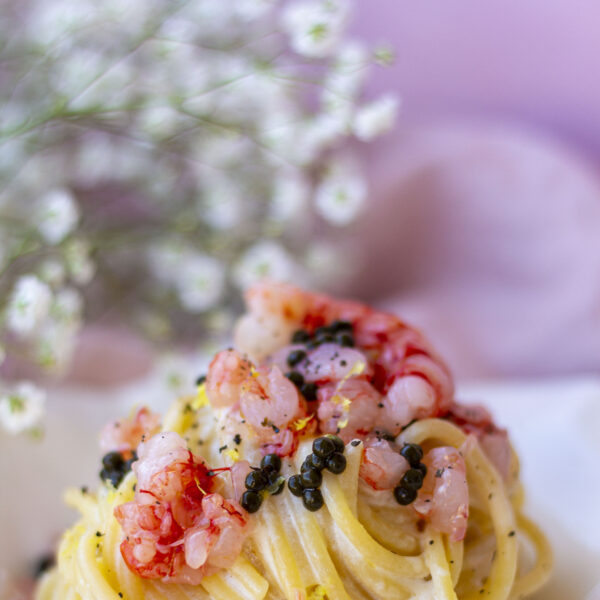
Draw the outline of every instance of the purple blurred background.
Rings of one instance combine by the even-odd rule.
[[[502,0],[422,3],[376,0],[358,3],[357,33],[371,41],[391,40],[396,53],[396,64],[375,74],[371,91],[397,90],[404,98],[399,128],[382,142],[368,149],[373,192],[369,213],[356,234],[367,251],[363,274],[350,291],[391,308],[425,329],[460,376],[471,378],[511,376],[524,377],[600,372],[600,183],[596,164],[600,147],[600,79],[598,72],[600,5],[589,0],[571,2]]]
[[[464,0],[452,3],[436,0],[425,2],[370,0],[357,3],[356,32],[369,41],[391,41],[396,51],[396,63],[391,69],[381,70],[373,78],[373,88],[379,91],[389,90],[394,82],[404,98],[405,118],[411,121],[441,117],[473,117],[498,118],[528,123],[551,132],[591,153],[595,159],[600,151],[600,80],[598,68],[600,5],[593,0],[531,0],[527,2],[516,0]]]

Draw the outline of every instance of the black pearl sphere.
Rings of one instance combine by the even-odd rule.
[[[400,482],[401,486],[409,489],[418,490],[422,487],[423,481],[423,474],[420,470],[416,469],[409,469],[403,476]]]
[[[319,510],[323,506],[324,502],[322,494],[319,489],[305,489],[302,495],[303,504],[306,509],[313,512]]]
[[[401,486],[394,487],[394,496],[397,502],[401,505],[405,506],[411,504],[416,498],[417,494],[416,490],[406,488]]]
[[[296,496],[302,496],[304,489],[301,482],[300,475],[292,475],[288,480],[288,487],[291,493]]]
[[[248,473],[245,480],[245,485],[248,490],[256,491],[260,491],[264,489],[268,484],[268,477],[263,471],[259,470],[253,470]]]
[[[252,513],[256,512],[260,507],[262,503],[262,497],[258,492],[249,490],[243,493],[241,501],[241,505],[247,512]]]
[[[347,462],[344,455],[336,452],[329,456],[326,460],[326,469],[335,474],[340,474],[345,470]]]
[[[320,471],[313,468],[309,468],[300,474],[301,484],[305,489],[312,488],[316,488],[320,486],[322,482],[322,475]]]
[[[342,453],[344,452],[345,446],[344,442],[343,441],[339,436],[332,434],[327,434],[325,437],[333,441],[335,448],[335,452]]]
[[[409,463],[412,467],[416,467],[419,463],[423,457],[423,450],[419,445],[411,443],[407,443],[401,448],[400,453]]]
[[[277,454],[268,454],[263,457],[260,464],[261,468],[266,471],[272,471],[278,473],[281,469],[281,458]]]

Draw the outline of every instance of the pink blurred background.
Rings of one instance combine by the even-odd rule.
[[[398,91],[403,99],[402,115],[396,132],[368,150],[373,191],[370,211],[356,235],[368,252],[362,273],[351,292],[390,307],[426,330],[460,377],[543,376],[600,372],[600,181],[597,168],[600,151],[600,79],[598,72],[600,4],[591,0],[561,1],[467,0],[457,3],[372,0],[358,3],[357,33],[371,41],[391,40],[396,52],[396,64],[375,74],[371,92]]]

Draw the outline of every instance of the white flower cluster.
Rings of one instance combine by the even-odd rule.
[[[7,304],[5,322],[6,329],[19,341],[31,341],[37,363],[52,372],[61,373],[68,365],[72,355],[82,315],[82,299],[80,293],[73,287],[63,285],[62,274],[55,271],[60,269],[59,264],[45,263],[46,273],[49,277],[48,282],[33,274],[23,275],[17,279]],[[57,289],[53,292],[52,285]]]
[[[32,349],[37,364],[60,371],[68,361],[85,306],[86,317],[120,316],[148,332],[188,330],[191,312],[198,329],[221,321],[215,316],[236,306],[236,293],[261,277],[320,282],[346,270],[329,268],[324,280],[315,265],[332,263],[330,246],[319,260],[319,244],[307,244],[312,222],[321,219],[330,227],[346,227],[364,211],[368,191],[358,163],[348,160],[346,140],[369,141],[391,129],[399,102],[390,95],[366,103],[361,99],[367,72],[385,53],[347,37],[351,0],[77,0],[10,0],[0,19],[3,84],[0,93],[0,292],[0,342],[10,358],[13,347]]]
[[[45,392],[40,388],[30,382],[20,382],[11,389],[0,393],[0,428],[11,434],[16,434],[26,432],[32,432],[38,427],[43,416],[46,398]]]

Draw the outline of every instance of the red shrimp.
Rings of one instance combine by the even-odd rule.
[[[152,412],[146,407],[142,407],[131,417],[113,421],[107,424],[102,430],[100,436],[100,447],[105,452],[117,451],[122,453],[134,450],[144,438],[149,438],[159,431],[161,419],[160,415]]]
[[[499,472],[506,482],[510,478],[511,472],[512,453],[506,430],[496,426],[490,413],[485,407],[475,404],[462,404],[455,402],[450,406],[449,418],[466,433],[475,435],[483,451]]]
[[[243,385],[240,398],[240,408],[242,416],[251,425],[259,440],[263,454],[272,452],[282,456],[291,456],[295,451],[299,442],[299,433],[293,427],[294,422],[306,416],[306,404],[299,394],[297,389],[291,381],[285,377],[277,366],[262,367],[246,380]]]
[[[211,405],[216,408],[220,407],[233,406],[238,402],[242,384],[250,375],[252,367],[250,362],[234,350],[229,349],[219,352],[210,363],[206,380],[206,392]]]
[[[389,490],[397,486],[405,472],[410,468],[409,464],[388,441],[376,438],[369,438],[365,443],[365,449],[363,455],[359,473],[361,478],[372,487],[377,490]]]
[[[184,441],[177,433],[169,432],[156,435],[138,448],[139,460],[134,463],[133,469],[138,479],[134,501],[116,507],[115,514],[125,535],[121,545],[121,553],[128,567],[140,577],[181,583],[198,584],[203,577],[232,564],[239,554],[249,530],[249,516],[235,500],[229,500],[214,492],[212,479],[208,467],[188,450]]]
[[[469,495],[465,462],[458,450],[452,447],[438,447],[429,451],[422,460],[427,467],[427,474],[417,498],[413,505],[415,510],[438,531],[449,535],[451,541],[460,541],[465,538],[469,511]]]
[[[301,402],[297,389],[290,380],[286,378],[278,367],[274,366],[269,368],[263,367],[252,376],[248,377],[243,383],[240,398],[240,408],[245,419],[259,432],[264,429],[272,430],[285,427],[301,414]]]
[[[378,412],[382,412],[381,401],[381,396],[367,380],[358,378],[352,378],[340,384],[331,383],[321,387],[318,393],[319,404],[317,413],[322,433],[336,433],[347,443],[355,438],[364,438],[374,427],[378,417]]]
[[[389,433],[398,434],[412,419],[441,416],[446,414],[451,404],[454,390],[452,378],[445,364],[433,351],[420,333],[392,315],[377,311],[355,302],[335,300],[323,295],[306,292],[287,284],[259,283],[248,291],[246,297],[249,312],[241,321],[236,331],[235,340],[239,349],[254,355],[259,361],[267,360],[286,368],[286,353],[298,346],[288,347],[292,332],[297,329],[302,329],[311,334],[319,327],[326,326],[337,320],[349,322],[352,326],[356,347],[351,349],[334,344],[325,344],[308,353],[308,359],[293,367],[309,380],[322,384],[341,380],[359,358],[366,359],[366,376],[374,388],[382,395],[385,412],[380,415]],[[340,371],[340,363],[329,360],[336,352],[352,354],[352,360],[347,362],[345,373]],[[256,335],[260,335],[261,327],[263,332],[279,331],[277,337],[271,336],[257,352]]]

